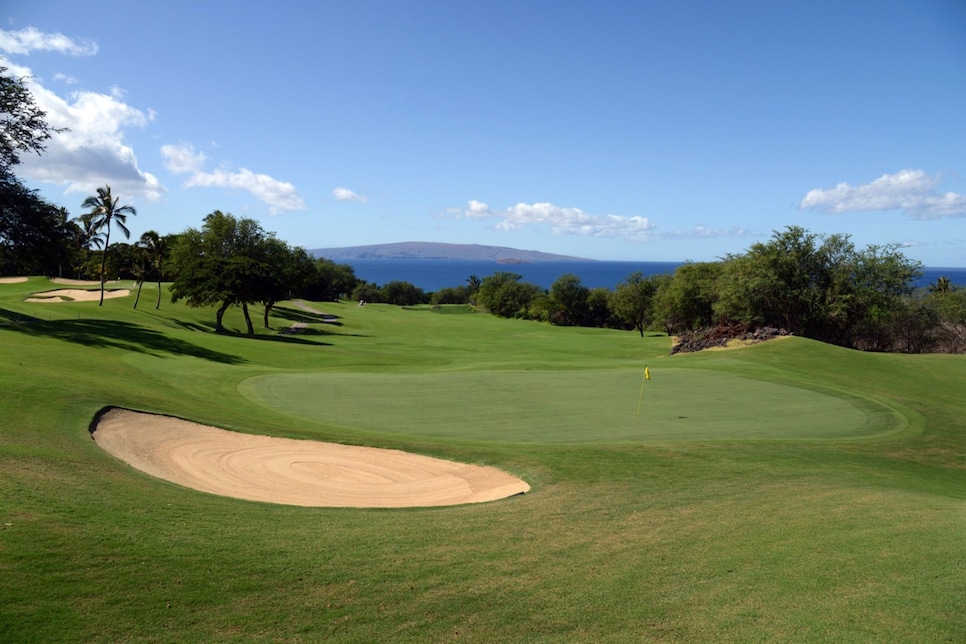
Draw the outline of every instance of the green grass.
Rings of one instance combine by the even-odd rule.
[[[829,439],[873,436],[905,428],[905,418],[874,400],[732,375],[725,377],[711,370],[669,368],[653,370],[657,378],[641,385],[641,370],[517,371],[401,374],[311,373],[285,373],[253,377],[241,383],[238,391],[246,398],[277,412],[347,427],[447,439],[555,443],[575,442],[599,444],[618,442],[767,439]],[[420,406],[430,396],[442,404]]]
[[[311,322],[306,333],[290,336],[262,330],[256,339],[212,335],[213,311],[171,305],[166,294],[157,312],[154,285],[145,285],[137,312],[130,297],[89,303],[27,304],[23,297],[52,285],[37,277],[0,290],[0,641],[531,641],[965,641],[966,622],[966,357],[864,354],[795,338],[735,350],[668,357],[669,339],[626,332],[564,328],[426,308],[316,304],[339,319],[328,325],[284,303],[271,321],[278,329],[295,321]],[[152,478],[100,451],[87,432],[94,413],[105,404],[166,413],[239,431],[390,447],[501,467],[528,480],[532,493],[493,503],[445,508],[390,510],[297,508],[215,497]],[[651,365],[639,417],[636,412],[644,363]],[[244,329],[235,309],[225,317],[230,330]]]

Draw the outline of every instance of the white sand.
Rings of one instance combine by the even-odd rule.
[[[57,284],[75,286],[100,286],[100,280],[82,280],[63,278],[51,278],[50,281]]]
[[[24,300],[26,302],[34,302],[55,303],[69,301],[100,301],[100,290],[62,289],[58,290],[41,292],[32,294],[33,296]],[[104,295],[105,299],[124,297],[130,294],[130,290],[126,289],[115,289],[111,290],[105,290]],[[65,300],[60,298],[65,297],[71,298],[71,300]]]
[[[9,284],[26,282],[28,278],[26,277],[0,277],[0,284]]]
[[[143,472],[193,489],[236,498],[299,506],[390,508],[440,506],[491,501],[527,492],[531,488],[525,482],[495,468],[470,465],[392,450],[242,434],[163,416],[113,409],[102,416],[92,437],[99,446]]]

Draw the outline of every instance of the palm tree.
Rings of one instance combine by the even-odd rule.
[[[90,265],[92,248],[97,248],[99,251],[103,246],[103,238],[102,233],[94,228],[93,223],[93,215],[90,213],[85,213],[71,220],[75,225],[79,223],[77,227],[78,233],[77,243],[79,247],[86,250],[85,264],[84,265],[86,275],[90,277]]]
[[[98,231],[105,230],[104,252],[102,256],[101,271],[101,289],[99,306],[103,305],[105,279],[106,258],[110,243],[111,224],[114,223],[124,234],[126,238],[130,238],[130,232],[126,225],[126,219],[128,214],[135,216],[137,211],[130,205],[117,206],[119,199],[112,196],[110,186],[106,184],[105,188],[97,188],[97,195],[88,196],[82,204],[82,208],[91,208],[90,215],[92,219],[91,226]]]
[[[482,283],[480,278],[476,274],[471,274],[466,280],[468,287],[470,295],[474,295],[479,289]]]
[[[133,308],[136,309],[139,301],[142,287],[144,282],[149,274],[149,268],[150,258],[144,248],[135,246],[132,265],[129,267],[137,285],[137,293]]]
[[[162,264],[168,253],[168,248],[165,238],[160,236],[156,231],[151,230],[142,234],[136,246],[146,251],[150,259],[151,265],[157,275],[158,287],[158,292],[156,309],[159,309],[161,298]]]
[[[947,276],[942,276],[937,279],[935,283],[928,286],[928,291],[935,294],[945,294],[951,292],[953,288],[951,280]]]

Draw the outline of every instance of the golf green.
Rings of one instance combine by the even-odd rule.
[[[240,393],[256,404],[291,416],[359,430],[481,441],[549,443],[616,443],[689,440],[850,439],[884,435],[905,427],[905,417],[880,402],[839,392],[823,391],[701,369],[652,368],[653,378],[642,385],[641,370],[504,371],[403,374],[321,373],[293,373],[256,376],[239,384]]]

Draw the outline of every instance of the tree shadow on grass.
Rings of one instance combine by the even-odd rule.
[[[2,308],[0,308],[0,324],[20,323],[29,322],[37,322],[42,319],[31,315]]]
[[[262,335],[249,336],[245,334],[231,334],[244,339],[251,340],[297,344],[320,347],[323,346],[331,346],[331,343],[314,340],[310,340],[298,336],[325,336],[330,334],[310,329],[302,329],[296,334]]]
[[[207,332],[214,332],[215,327],[215,323],[203,323],[191,322],[180,320],[171,320],[168,325],[192,331]]]
[[[29,324],[12,324],[0,327],[0,332],[13,331],[35,336],[43,336],[80,344],[90,347],[117,348],[161,357],[165,354],[185,355],[225,364],[241,364],[247,361],[237,356],[212,350],[178,339],[172,338],[160,332],[127,322],[107,320],[60,320],[50,322],[40,321]]]
[[[341,332],[337,329],[333,329],[313,327],[306,327],[295,330],[291,330],[287,327],[280,327],[273,329],[279,335],[275,336],[258,336],[262,339],[289,339],[300,336],[321,337],[328,336],[351,337],[372,337],[366,334],[352,333]],[[323,343],[315,342],[312,344],[329,344]]]
[[[342,326],[342,323],[338,321],[338,316],[330,314],[316,314],[302,310],[286,307],[276,306],[272,308],[272,316],[293,322],[318,323],[323,323],[335,326]]]

